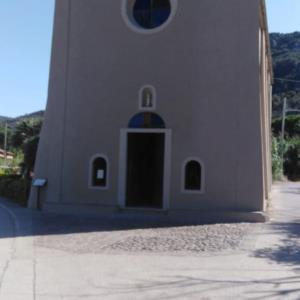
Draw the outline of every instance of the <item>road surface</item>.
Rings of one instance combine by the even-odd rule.
[[[171,246],[157,245],[154,241],[169,241],[173,235],[183,236],[185,229],[148,229],[121,230],[114,226],[111,231],[105,227],[84,227],[83,221],[78,223],[73,219],[49,216],[23,209],[8,203],[4,200],[0,200],[0,300],[77,300],[81,299],[92,300],[106,299],[110,300],[139,299],[198,299],[300,299],[300,183],[285,183],[274,186],[271,220],[268,224],[241,224],[241,231],[235,227],[200,227],[194,228],[196,235],[203,235],[205,230],[208,242],[204,239],[195,240],[191,237],[186,239],[186,251],[178,251],[172,239]],[[242,233],[244,241],[238,245],[233,240],[231,248],[230,240]],[[226,247],[222,248],[221,237],[224,229],[227,236],[223,240]],[[204,243],[204,248],[193,248],[193,243]],[[218,251],[212,247],[216,242],[222,249]],[[232,238],[228,231],[233,230]],[[167,240],[168,230],[171,236]],[[153,243],[147,248],[147,242]],[[131,250],[130,245],[135,245]]]

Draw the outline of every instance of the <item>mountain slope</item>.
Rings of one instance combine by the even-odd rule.
[[[14,127],[17,123],[30,119],[39,119],[43,118],[44,114],[44,111],[38,111],[36,112],[20,116],[15,118],[11,118],[2,116],[0,116],[0,125],[2,125],[7,122],[10,127]]]
[[[288,104],[290,108],[295,108],[300,109],[300,83],[294,82],[295,81],[300,81],[300,32],[293,32],[295,33],[285,34],[274,33],[270,34],[270,40],[272,51],[274,74],[275,79],[274,84],[273,111],[275,116],[280,114],[282,110],[282,99],[287,96],[288,100]]]
[[[0,116],[0,123],[5,122],[10,120],[12,118],[9,118],[4,116]]]

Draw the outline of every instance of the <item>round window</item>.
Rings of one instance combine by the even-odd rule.
[[[166,22],[170,16],[171,12],[171,5],[170,0],[135,0],[133,8],[133,16],[135,21],[143,28],[148,29],[152,29],[156,28],[160,26]]]
[[[141,33],[155,33],[160,31],[166,27],[171,21],[175,15],[177,8],[177,0],[122,0],[122,15],[125,22],[132,30]]]

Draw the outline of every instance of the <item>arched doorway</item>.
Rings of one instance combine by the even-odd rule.
[[[169,147],[169,130],[165,129],[165,123],[161,117],[154,113],[149,112],[145,113],[140,113],[132,117],[128,125],[128,129],[122,130],[121,139],[121,160],[122,164],[121,171],[124,167],[122,180],[123,186],[121,193],[122,202],[124,207],[139,208],[149,208],[160,209],[165,208],[166,182],[166,173],[167,169],[166,165],[169,160],[167,148]]]

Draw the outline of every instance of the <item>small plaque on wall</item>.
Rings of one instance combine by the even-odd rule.
[[[102,170],[98,170],[97,173],[97,179],[101,180],[104,179],[105,175],[105,174],[104,170],[100,169]]]
[[[34,187],[42,187],[46,186],[47,182],[47,180],[45,179],[35,179],[32,184]]]

